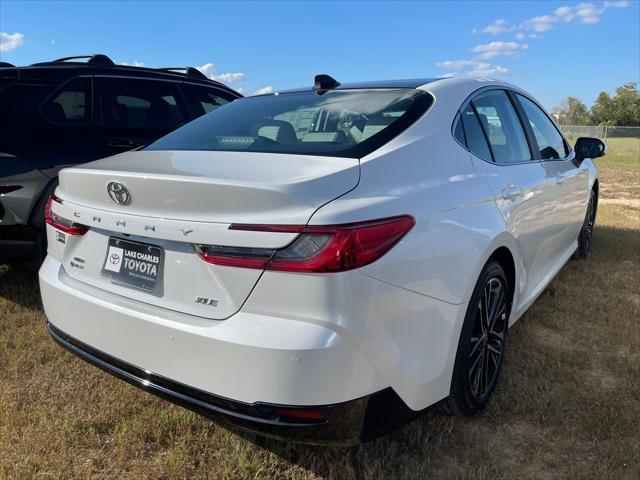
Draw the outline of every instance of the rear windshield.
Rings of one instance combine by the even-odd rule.
[[[146,150],[188,150],[241,151],[350,157],[359,158],[375,150],[402,132],[426,111],[433,101],[428,93],[410,89],[377,89],[373,90],[332,90],[321,94],[311,91],[276,94],[239,99],[221,107],[158,140],[149,146]]]

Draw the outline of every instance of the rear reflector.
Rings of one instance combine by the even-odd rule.
[[[294,408],[278,407],[272,407],[273,412],[282,417],[290,418],[298,420],[326,421],[325,415],[318,411],[314,410]]]
[[[414,217],[407,215],[370,221],[330,226],[243,225],[233,224],[228,228],[238,230],[299,233],[295,240],[286,247],[279,249],[267,249],[200,245],[195,248],[202,259],[210,263],[221,265],[282,271],[324,273],[345,271],[362,267],[375,261],[386,253],[409,232],[415,223]]]
[[[58,197],[53,193],[48,200],[45,211],[45,219],[46,223],[59,230],[70,235],[83,235],[90,229],[87,226],[73,222],[73,221],[66,219],[57,214],[52,211],[52,202],[62,204],[63,200]]]

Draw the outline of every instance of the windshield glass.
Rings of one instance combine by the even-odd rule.
[[[330,90],[321,95],[313,91],[298,92],[251,97],[236,100],[215,110],[158,140],[149,146],[146,150],[190,150],[243,151],[351,157],[359,158],[375,150],[402,132],[426,111],[433,101],[428,93],[410,89],[377,89],[373,90]]]

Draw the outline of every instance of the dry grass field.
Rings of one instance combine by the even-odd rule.
[[[381,439],[353,449],[306,447],[239,436],[185,410],[158,399],[108,375],[62,350],[47,335],[35,276],[16,267],[0,266],[0,478],[195,478],[308,479],[483,478],[553,479],[557,478],[640,479],[640,139],[610,139],[608,156],[597,161],[601,172],[602,195],[590,258],[568,264],[524,317],[512,328],[506,363],[494,400],[484,412],[472,418],[460,419],[432,413]]]

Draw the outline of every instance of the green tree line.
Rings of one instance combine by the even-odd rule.
[[[551,111],[560,125],[640,126],[640,94],[637,83],[631,82],[617,87],[613,97],[604,91],[600,93],[590,109],[579,99],[575,97],[568,97]]]

